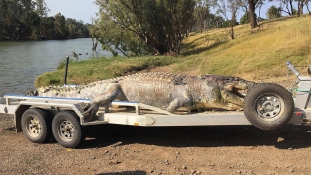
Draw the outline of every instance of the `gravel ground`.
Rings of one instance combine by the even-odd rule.
[[[136,174],[140,175],[151,174],[306,174],[310,174],[311,170],[310,158],[311,154],[311,126],[293,126],[289,125],[277,131],[262,131],[251,126],[195,127],[171,127],[155,128],[109,125],[87,127],[87,139],[79,149],[68,149],[61,146],[52,140],[44,144],[37,144],[29,142],[22,134],[15,131],[13,126],[12,117],[8,115],[0,115],[0,174],[104,174],[121,175]]]

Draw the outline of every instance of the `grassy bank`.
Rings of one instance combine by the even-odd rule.
[[[73,62],[70,64],[68,80],[71,83],[81,84],[131,73],[145,69],[152,69],[161,66],[167,66],[165,71],[196,75],[209,73],[213,74],[237,76],[249,79],[267,79],[285,77],[287,72],[287,68],[284,63],[289,60],[295,65],[302,65],[306,66],[311,64],[311,16],[305,16],[300,18],[283,18],[271,21],[267,21],[260,23],[260,27],[255,29],[251,30],[249,25],[244,25],[236,26],[234,30],[237,38],[233,40],[229,39],[228,33],[229,29],[214,29],[208,30],[202,33],[192,33],[189,37],[184,40],[184,45],[182,54],[178,58],[161,56],[129,58],[95,59],[77,62]],[[59,85],[63,83],[63,78],[64,70],[60,69],[53,72],[48,72],[36,78],[35,87],[54,84]]]
[[[226,30],[221,30],[217,29],[208,31],[202,34],[194,34],[186,40],[189,49],[188,51],[189,55],[184,62],[176,66],[177,70],[183,71],[187,69],[190,70],[198,68],[198,74],[204,73],[239,76],[247,78],[263,78],[278,77],[286,75],[287,68],[284,63],[289,60],[296,65],[307,65],[311,64],[311,17],[308,16],[300,18],[285,18],[277,20],[262,22],[260,28],[251,30],[248,24],[235,27],[236,40],[227,40]]]
[[[67,84],[83,84],[99,80],[106,79],[128,74],[132,72],[140,71],[146,69],[151,69],[157,67],[169,65],[178,62],[179,60],[178,58],[161,56],[155,57],[123,58],[120,57],[108,59],[104,58],[100,58],[87,60],[76,62],[78,61],[71,61],[69,65]],[[45,86],[50,85],[62,85],[64,76],[64,65],[65,64],[61,63],[58,70],[51,72],[47,72],[37,77],[35,83],[35,87]]]

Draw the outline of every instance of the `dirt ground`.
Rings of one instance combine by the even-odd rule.
[[[262,131],[251,126],[193,127],[170,127],[156,128],[107,125],[94,126],[86,128],[88,138],[79,149],[68,149],[61,146],[52,140],[44,144],[38,144],[32,143],[25,138],[22,133],[17,133],[14,129],[12,119],[9,115],[0,115],[0,174],[82,174],[123,175],[136,174],[140,175],[151,174],[302,174],[310,174],[311,170],[310,158],[311,154],[311,126],[293,126],[289,125],[277,131]]]

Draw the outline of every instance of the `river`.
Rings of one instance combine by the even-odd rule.
[[[101,50],[101,45],[98,45],[97,52],[92,51],[92,40],[89,38],[81,38],[83,39],[61,40],[37,41],[24,41],[20,42],[0,41],[0,96],[7,94],[24,94],[24,93],[34,89],[34,82],[36,77],[42,73],[55,70],[61,61],[64,60],[67,55],[74,59],[72,51],[80,54],[78,59],[82,60],[105,56],[106,57],[111,57],[111,53]]]

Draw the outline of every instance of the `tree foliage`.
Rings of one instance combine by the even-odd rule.
[[[194,0],[124,0],[96,0],[96,4],[100,7],[99,17],[95,22],[95,28],[98,28],[94,34],[102,44],[104,49],[112,51],[115,55],[120,52],[127,56],[134,55],[142,55],[151,53],[156,54],[166,54],[170,53],[177,54],[180,52],[181,42],[185,35],[193,16],[194,8],[195,4]]]
[[[13,40],[18,40],[23,37],[27,35],[30,35],[31,31],[27,24],[31,23],[34,24],[34,20],[31,19],[37,18],[35,14],[31,13],[33,8],[33,4],[31,0],[1,0],[0,9],[1,7],[1,16],[0,23],[2,23],[1,34],[5,33],[7,37],[11,38]],[[3,36],[0,38],[4,38]]]
[[[73,19],[67,19],[62,15],[60,13],[55,15],[54,17],[47,17],[47,13],[49,10],[44,1],[45,0],[0,0],[0,40],[30,40],[53,39],[64,39],[84,37],[89,37],[88,25],[84,25],[82,21],[77,21]]]
[[[250,23],[250,13],[248,10],[240,19],[240,24],[246,24]],[[257,17],[257,15],[255,14],[256,19]]]
[[[250,22],[250,14],[251,13],[247,12],[241,17],[240,22],[240,24],[246,24]]]
[[[281,9],[276,7],[273,5],[267,10],[266,17],[267,15],[268,19],[273,19],[281,17]]]

